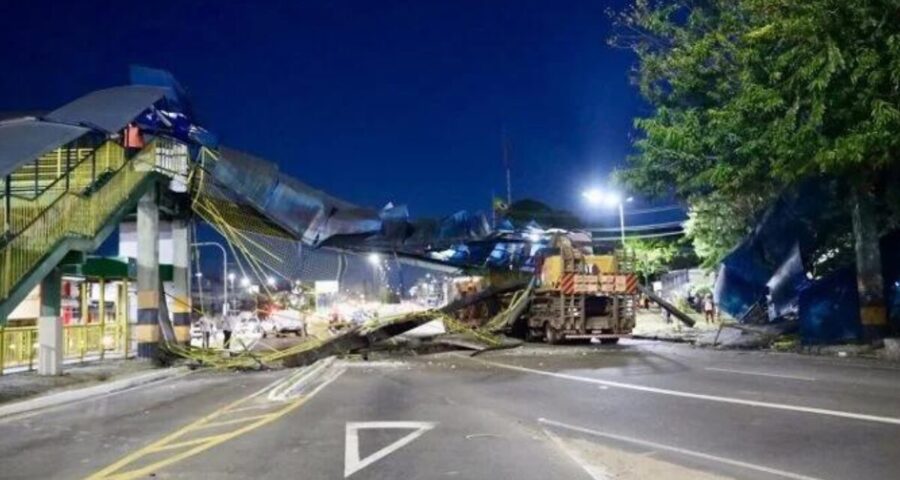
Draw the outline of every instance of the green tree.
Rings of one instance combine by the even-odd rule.
[[[715,195],[728,205],[750,194],[764,206],[776,193],[802,179],[819,173],[843,180],[848,186],[863,325],[879,330],[886,325],[878,243],[878,219],[874,207],[880,196],[879,181],[896,161],[900,139],[900,25],[897,0],[636,0],[617,18],[622,31],[612,42],[632,49],[639,59],[634,78],[654,110],[652,115],[635,121],[642,134],[636,144],[638,152],[624,178],[634,187],[653,193],[673,193],[702,208],[703,199]]]
[[[711,268],[718,264],[737,244],[751,232],[751,227],[765,205],[761,199],[751,196],[729,198],[719,193],[714,193],[706,197],[699,197],[692,200],[688,210],[688,219],[685,224],[686,237],[691,241],[695,252],[701,261],[701,266]]]
[[[629,253],[633,253],[634,257],[634,267],[636,272],[645,284],[654,277],[659,274],[668,271],[670,264],[679,252],[679,247],[674,241],[647,239],[635,239],[626,241],[626,248]]]

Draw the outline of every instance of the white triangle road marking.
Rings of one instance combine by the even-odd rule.
[[[377,422],[347,422],[346,426],[345,449],[345,463],[344,478],[348,477],[354,473],[379,460],[411,442],[429,430],[433,429],[437,423],[431,422],[403,421],[379,421]],[[414,431],[362,459],[359,458],[359,431],[369,429],[406,429]]]

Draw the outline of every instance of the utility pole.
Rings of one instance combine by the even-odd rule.
[[[191,244],[197,253],[197,269],[200,273],[199,252],[199,247],[216,247],[221,250],[223,257],[222,279],[223,289],[223,296],[222,313],[223,317],[227,316],[229,307],[228,300],[228,285],[227,281],[228,277],[228,272],[227,268],[228,260],[227,250],[218,242],[197,242]],[[200,285],[201,298],[202,299],[202,280]],[[201,301],[201,309],[202,307],[202,300]]]
[[[506,178],[506,197],[508,206],[512,204],[511,189],[511,176],[510,153],[510,142],[505,130],[504,129],[502,136],[503,164],[504,163]]]
[[[492,228],[495,229],[497,224],[496,217],[496,211],[497,209],[495,192],[492,189],[491,194],[491,201],[490,206],[491,204],[492,220]]]

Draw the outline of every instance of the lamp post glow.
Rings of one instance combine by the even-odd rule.
[[[379,294],[379,273],[381,273],[381,258],[380,254],[376,252],[368,253],[367,260],[372,268],[372,288],[375,298],[378,299],[380,295]]]
[[[631,202],[634,197],[628,197],[623,200],[622,196],[615,192],[604,191],[597,188],[592,188],[583,192],[582,195],[591,205],[603,205],[609,207],[617,207],[619,213],[621,241],[624,248],[625,244],[624,203]]]
[[[221,250],[223,257],[223,268],[222,272],[223,294],[222,311],[223,317],[227,316],[229,307],[228,298],[228,286],[224,279],[227,277],[227,269],[228,257],[226,249],[218,242],[197,242],[190,245],[195,248],[199,257],[199,247],[216,247]],[[201,278],[199,274],[197,278]]]

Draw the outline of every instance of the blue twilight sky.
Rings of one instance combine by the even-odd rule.
[[[585,214],[578,192],[590,184],[603,181],[630,151],[633,117],[648,112],[627,77],[634,58],[626,51],[607,46],[611,25],[605,9],[622,7],[624,1],[585,0],[245,1],[0,1],[0,110],[51,109],[91,90],[127,82],[128,65],[134,63],[167,69],[187,88],[203,124],[219,135],[223,143],[277,161],[283,170],[312,185],[359,204],[378,207],[389,201],[408,204],[413,216],[445,215],[460,209],[488,210],[492,190],[501,195],[505,188],[501,156],[501,131],[505,129],[512,145],[513,196],[535,198]]]

